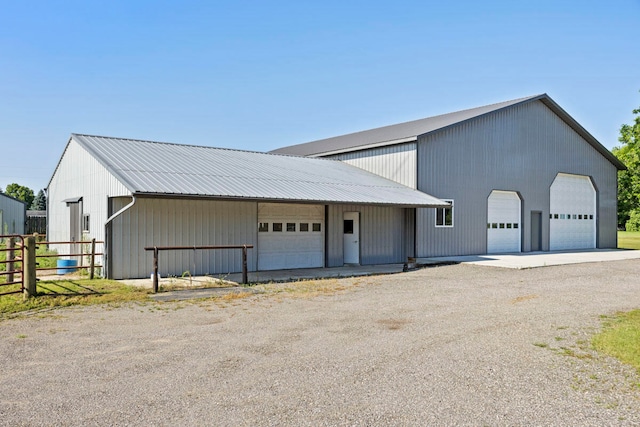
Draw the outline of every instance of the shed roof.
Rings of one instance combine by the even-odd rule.
[[[314,157],[326,156],[345,152],[362,150],[375,147],[391,145],[418,140],[419,136],[443,129],[482,116],[517,105],[537,101],[542,102],[620,170],[627,169],[622,163],[594,137],[546,94],[541,94],[450,113],[383,127],[353,133],[335,137],[285,147],[271,151],[272,153]]]
[[[3,198],[11,203],[12,202],[16,202],[21,204],[25,206],[26,208],[26,204],[24,201],[20,200],[8,195],[7,194],[0,191],[0,197],[4,197]]]
[[[88,151],[135,195],[202,197],[228,199],[243,199],[267,201],[288,201],[306,203],[351,203],[396,206],[426,207],[449,206],[446,202],[424,193],[339,161],[198,146],[76,134],[70,137]]]

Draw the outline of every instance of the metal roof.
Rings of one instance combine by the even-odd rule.
[[[271,151],[271,153],[315,157],[324,156],[351,151],[356,151],[376,147],[414,141],[420,136],[455,125],[482,116],[517,105],[534,101],[541,101],[580,135],[591,145],[620,170],[627,168],[608,150],[546,94],[537,95],[431,117],[344,135],[281,148]]]
[[[208,147],[86,135],[72,134],[71,138],[88,151],[135,195],[207,197],[227,199],[245,199],[267,201],[286,201],[308,203],[351,203],[396,206],[426,207],[449,206],[446,202],[424,193],[339,161],[291,156]]]

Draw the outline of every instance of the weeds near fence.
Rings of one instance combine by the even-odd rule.
[[[75,280],[38,281],[37,286],[38,298],[31,298],[24,300],[22,294],[17,294],[0,296],[0,320],[12,314],[25,311],[69,306],[103,304],[117,304],[147,300],[151,289],[132,287],[116,281],[103,279],[81,279]],[[20,285],[15,285],[17,290]]]

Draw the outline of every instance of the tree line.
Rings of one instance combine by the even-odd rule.
[[[16,199],[25,202],[29,210],[46,210],[47,202],[45,193],[43,189],[39,190],[37,194],[34,194],[34,192],[31,188],[14,183],[10,183],[3,192],[0,186],[0,192]]]
[[[640,231],[640,108],[633,110],[635,116],[632,124],[623,124],[620,129],[620,134],[619,139],[620,145],[613,148],[612,152],[620,161],[626,165],[627,170],[618,172],[618,228],[630,231]]]

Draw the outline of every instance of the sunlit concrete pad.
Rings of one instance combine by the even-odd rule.
[[[342,267],[324,268],[292,269],[254,272],[248,272],[248,280],[250,284],[258,283],[281,282],[327,278],[337,278],[399,273],[403,271],[404,264],[386,264],[382,265],[346,265]],[[219,288],[227,288],[240,285],[242,281],[242,273],[224,274],[200,277],[160,277],[159,286],[167,288],[196,288],[200,287]],[[126,284],[143,287],[152,287],[153,283],[151,278],[123,280]]]
[[[486,266],[519,269],[523,269],[557,265],[612,261],[619,260],[636,259],[640,259],[640,251],[634,250],[603,249],[601,250],[591,250],[564,252],[563,251],[553,252],[538,252],[507,254],[496,254],[461,256],[422,258],[418,258],[415,262],[419,265],[430,265],[446,263],[465,263]]]

